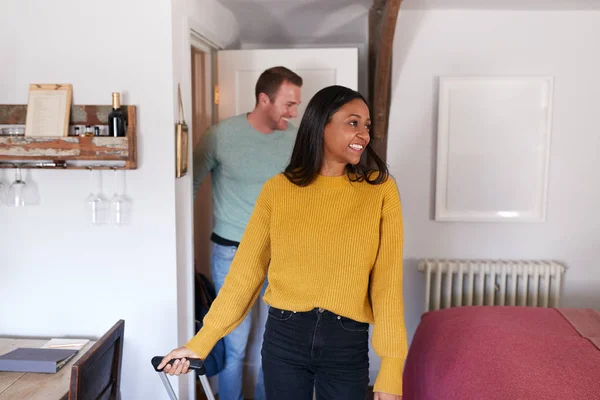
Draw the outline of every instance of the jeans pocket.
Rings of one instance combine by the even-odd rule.
[[[268,316],[273,319],[275,320],[282,321],[286,321],[290,319],[294,313],[295,312],[284,310],[282,310],[274,307],[270,307],[268,312]]]
[[[214,243],[213,242],[212,251],[213,257],[217,258],[223,261],[230,262],[232,261],[238,249],[234,246],[224,246]]]
[[[341,317],[341,315],[338,319],[340,325],[345,331],[354,332],[368,332],[369,328],[369,323],[359,322],[349,318]]]

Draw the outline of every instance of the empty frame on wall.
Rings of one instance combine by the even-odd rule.
[[[552,116],[553,78],[547,77],[441,77],[439,84],[439,99],[435,217],[436,221],[519,221],[536,222],[545,221],[546,213],[549,158]]]

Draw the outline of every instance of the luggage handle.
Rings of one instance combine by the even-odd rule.
[[[187,359],[190,363],[189,369],[196,371],[198,375],[205,375],[205,369],[204,364],[202,359],[196,358]],[[161,372],[162,370],[157,369],[165,356],[156,356],[152,358],[151,362],[156,372]],[[176,361],[181,359],[174,358],[167,363],[171,365]]]
[[[196,358],[190,358],[190,370],[195,370],[208,400],[215,400],[214,396],[207,378],[203,360]],[[170,400],[177,400],[177,397],[167,377],[166,372],[157,368],[159,366],[165,356],[154,356],[151,361],[155,371],[159,372],[159,376],[166,390]],[[173,359],[168,362],[172,365],[177,359]]]

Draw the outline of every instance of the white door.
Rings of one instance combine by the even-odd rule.
[[[255,97],[254,93],[256,81],[261,73],[270,67],[279,66],[287,67],[302,77],[303,83],[298,117],[291,121],[297,128],[307,104],[314,94],[324,87],[336,84],[344,86],[357,90],[358,83],[358,48],[327,48],[325,49],[285,49],[231,50],[219,51],[217,55],[219,100],[218,109],[218,119],[222,120],[239,114],[252,111],[255,104]]]

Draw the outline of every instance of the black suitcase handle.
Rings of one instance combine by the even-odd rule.
[[[205,375],[205,369],[204,364],[202,359],[196,358],[187,358],[190,362],[189,369],[196,371],[198,375]],[[151,362],[156,372],[161,372],[158,368],[164,356],[156,356],[152,358]],[[168,364],[174,365],[173,364],[177,358],[169,360]]]

